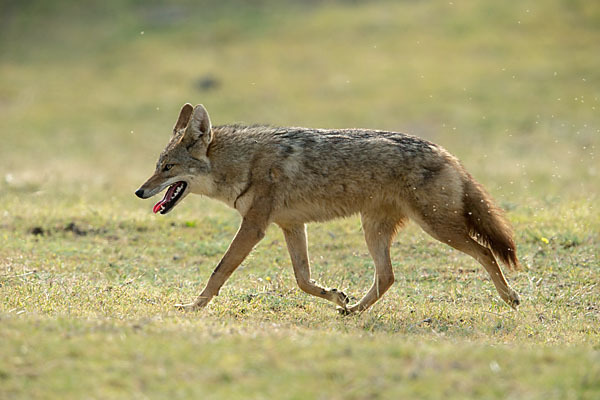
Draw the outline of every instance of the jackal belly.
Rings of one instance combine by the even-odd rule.
[[[406,195],[399,185],[361,185],[354,183],[348,183],[342,184],[338,183],[323,187],[307,186],[293,190],[278,191],[275,197],[274,208],[272,215],[275,222],[286,222],[290,223],[305,222],[320,222],[350,216],[368,210],[387,209],[392,208],[400,210],[404,209],[406,204]]]

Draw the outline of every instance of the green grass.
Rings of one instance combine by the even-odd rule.
[[[288,398],[292,399],[461,398],[593,399],[600,397],[600,226],[597,149],[600,144],[600,55],[600,6],[588,1],[463,2],[258,2],[254,3],[177,1],[168,6],[155,2],[60,2],[7,3],[0,14],[0,362],[0,398]],[[205,103],[215,124],[237,122],[324,127],[365,127],[405,131],[431,139],[455,153],[507,211],[514,226],[523,270],[507,276],[524,301],[516,313],[502,303],[482,268],[475,261],[432,240],[411,224],[400,234],[392,250],[397,281],[390,291],[367,313],[349,317],[337,316],[333,305],[302,293],[296,286],[282,234],[274,227],[206,309],[194,314],[179,313],[172,305],[197,296],[237,229],[239,215],[216,202],[192,196],[166,217],[151,215],[151,204],[135,198],[132,193],[150,174],[183,102]],[[357,217],[308,226],[314,278],[358,298],[370,287],[373,270]],[[210,77],[217,87],[204,90],[198,82]]]

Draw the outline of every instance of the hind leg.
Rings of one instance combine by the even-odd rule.
[[[470,255],[478,261],[487,271],[498,293],[503,300],[514,309],[516,309],[520,303],[519,295],[508,284],[495,258],[489,249],[481,245],[469,237],[461,243],[460,241],[456,244],[447,243],[453,247],[465,253]]]
[[[481,245],[469,236],[466,230],[462,232],[454,227],[448,230],[446,226],[441,229],[434,229],[429,225],[420,223],[421,227],[429,234],[436,239],[458,250],[475,258],[487,271],[497,291],[502,299],[515,310],[520,303],[518,293],[512,289],[507,282],[500,267],[492,253],[489,249]]]
[[[370,289],[358,303],[348,307],[348,312],[362,311],[366,310],[378,300],[391,286],[394,282],[394,276],[390,256],[390,249],[392,241],[398,228],[402,223],[404,219],[403,217],[392,218],[383,212],[375,213],[361,213],[361,219],[366,243],[375,265],[375,272],[374,281]]]

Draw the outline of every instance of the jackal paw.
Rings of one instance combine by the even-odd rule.
[[[174,307],[181,311],[189,312],[194,311],[196,311],[200,309],[193,303],[188,303],[186,304],[175,304]]]
[[[518,293],[508,286],[507,288],[502,288],[498,290],[498,292],[503,301],[505,301],[509,306],[515,310],[517,310],[521,302]]]
[[[340,308],[344,308],[345,309],[350,300],[349,296],[347,296],[343,291],[339,291],[335,288],[330,290],[333,297],[333,299],[332,299]]]
[[[507,299],[503,299],[515,310],[517,310],[519,305],[521,304],[520,298],[517,292],[511,289],[508,294]]]
[[[346,316],[357,313],[361,311],[359,304],[355,304],[351,306],[342,307],[338,306],[336,309],[340,315],[345,316]]]
[[[187,312],[198,311],[205,307],[211,299],[200,299],[191,303],[181,304],[175,304],[175,307],[180,310],[183,311]]]
[[[336,309],[339,314],[343,316],[347,316],[353,313],[346,307],[337,306]]]

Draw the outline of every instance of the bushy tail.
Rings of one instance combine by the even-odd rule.
[[[464,186],[465,192],[464,210],[469,232],[475,239],[483,245],[491,249],[492,253],[504,264],[511,269],[520,269],[520,265],[516,253],[516,245],[513,239],[513,231],[503,212],[499,207],[495,205],[491,197],[484,188],[467,173]]]

